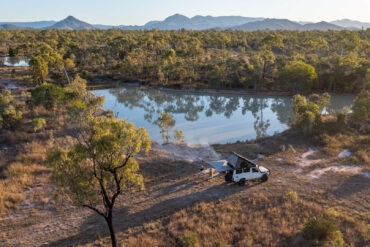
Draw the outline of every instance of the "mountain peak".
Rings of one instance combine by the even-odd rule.
[[[344,28],[340,26],[330,23],[329,23],[325,21],[320,21],[322,22],[315,23],[311,23],[303,25],[303,30],[319,30],[323,31],[332,30],[343,30]]]
[[[56,23],[52,26],[51,25],[50,29],[56,29],[75,30],[79,30],[94,29],[94,26],[85,22],[82,21],[70,15],[71,16],[69,16],[61,21]]]
[[[78,20],[78,19],[71,15],[67,16],[64,20]]]
[[[178,13],[175,14],[171,16],[174,17],[183,17],[188,18],[186,16]]]
[[[166,21],[171,20],[190,20],[189,18],[183,15],[176,13],[178,14],[175,14],[166,18],[165,21],[168,20]]]
[[[261,30],[300,30],[301,26],[300,24],[286,19],[267,18],[263,20],[250,22],[244,24],[233,28],[237,29],[250,31]]]

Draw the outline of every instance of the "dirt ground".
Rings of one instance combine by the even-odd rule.
[[[305,145],[303,140],[289,139],[289,135],[283,134],[276,137],[266,139],[258,143],[240,143],[207,147],[180,145],[173,145],[165,146],[155,145],[148,157],[143,157],[139,159],[146,183],[146,189],[140,193],[122,196],[116,207],[115,216],[115,226],[119,236],[124,240],[145,224],[154,220],[165,218],[178,211],[200,202],[211,202],[235,200],[253,195],[264,194],[267,198],[279,195],[284,195],[290,191],[295,191],[304,199],[317,202],[323,207],[330,208],[335,207],[370,224],[370,186],[368,173],[360,168],[348,169],[325,169],[329,167],[341,167],[341,160],[336,157],[320,157],[320,150]],[[48,246],[101,245],[94,243],[100,239],[107,239],[108,234],[104,221],[89,210],[74,208],[67,201],[63,204],[28,202],[12,213],[0,216],[0,246]],[[267,183],[250,182],[244,187],[224,182],[223,176],[210,178],[208,174],[200,171],[201,167],[206,165],[201,161],[219,158],[226,158],[231,150],[235,151],[252,159],[259,157],[256,162],[270,169],[272,172]],[[288,139],[295,148],[283,152],[279,151],[279,144],[286,143]],[[27,190],[53,190],[48,183],[33,186]],[[319,176],[312,176],[312,172],[323,169]]]

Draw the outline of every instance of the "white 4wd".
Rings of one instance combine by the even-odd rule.
[[[225,179],[226,182],[233,182],[237,183],[242,186],[245,185],[245,182],[251,180],[255,180],[259,179],[263,182],[265,182],[268,180],[269,170],[264,167],[255,165],[257,166],[253,167],[247,167],[239,169],[232,170],[226,172]]]
[[[227,160],[208,162],[206,162],[220,173],[225,173],[225,182],[234,182],[240,185],[244,185],[246,181],[253,180],[260,180],[263,182],[267,181],[270,173],[269,169],[262,166],[259,166],[254,163],[246,158],[236,153],[232,153]]]

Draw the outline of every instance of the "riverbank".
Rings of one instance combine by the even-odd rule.
[[[328,91],[305,91],[307,92],[299,91],[294,92],[290,91],[285,91],[263,90],[256,90],[244,88],[217,88],[201,86],[200,87],[184,86],[173,86],[175,85],[179,85],[178,83],[171,85],[172,84],[163,85],[159,85],[156,83],[153,84],[149,82],[132,82],[117,80],[113,82],[110,80],[102,80],[100,77],[99,82],[89,83],[88,86],[90,90],[103,89],[126,86],[133,87],[140,87],[153,88],[162,90],[180,92],[184,92],[196,94],[198,93],[202,94],[207,93],[212,94],[235,95],[241,95],[239,96],[248,95],[255,95],[278,96],[294,96],[295,94],[299,94],[308,95],[313,93],[322,94]],[[335,95],[352,95],[355,93],[341,92],[329,92],[330,94]]]

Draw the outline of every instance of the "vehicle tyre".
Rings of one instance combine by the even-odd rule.
[[[244,186],[246,181],[244,180],[246,179],[243,179],[239,180],[237,184],[240,186]]]
[[[225,175],[225,181],[228,182],[232,182],[232,174],[229,173]]]
[[[268,180],[268,176],[265,174],[264,174],[261,179],[262,182],[266,182]]]

